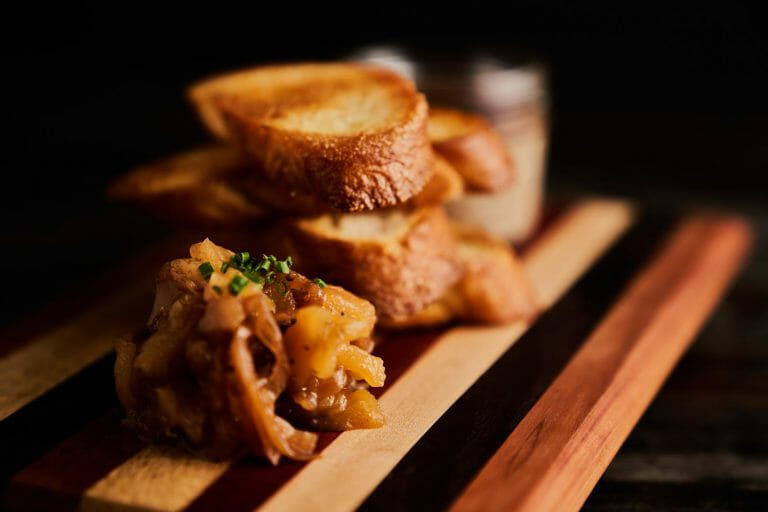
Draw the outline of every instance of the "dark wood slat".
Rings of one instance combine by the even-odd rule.
[[[740,487],[726,481],[716,482],[709,481],[703,484],[677,482],[673,483],[645,482],[638,483],[620,482],[602,482],[596,487],[593,495],[583,508],[582,512],[653,511],[669,511],[688,512],[711,511],[765,511],[768,503],[768,490],[764,486],[756,488]]]

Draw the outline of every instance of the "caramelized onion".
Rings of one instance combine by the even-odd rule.
[[[274,407],[277,396],[267,387],[267,379],[258,377],[255,370],[251,353],[248,346],[251,331],[241,326],[234,334],[229,350],[230,362],[234,370],[234,387],[243,413],[244,431],[251,448],[257,451],[262,450],[272,464],[277,464],[281,454],[297,460],[306,460],[312,457],[317,440],[317,435],[293,428],[289,423],[275,414]]]
[[[277,399],[289,417],[321,429],[341,430],[381,426],[384,421],[375,398],[364,388],[384,385],[383,360],[370,354],[373,344],[370,336],[376,320],[373,305],[335,286],[320,286],[300,274],[285,270],[288,259],[274,263],[275,257],[263,258],[277,267],[268,274],[254,275],[260,269],[242,265],[251,259],[247,253],[233,253],[206,240],[189,248],[192,258],[170,261],[158,275],[155,305],[146,329],[134,338],[119,340],[116,345],[115,379],[119,399],[128,410],[130,423],[147,437],[159,440],[179,439],[189,448],[215,458],[238,456],[246,448],[263,454],[275,465],[283,455],[300,461],[312,458],[318,435],[296,428],[276,412]]]

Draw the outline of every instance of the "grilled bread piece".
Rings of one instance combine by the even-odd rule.
[[[427,133],[427,103],[412,82],[389,70],[363,64],[337,63],[333,64],[301,64],[262,67],[212,78],[195,85],[188,92],[203,122],[214,135],[234,142],[241,146],[271,181],[285,183],[288,187],[311,192],[340,211],[357,211],[395,205],[406,201],[424,187],[431,173],[433,156]]]
[[[443,158],[439,155],[435,155],[433,171],[426,185],[414,196],[409,200],[407,204],[414,207],[434,205],[439,205],[462,196],[464,192],[464,181],[460,174]]]
[[[109,188],[107,193],[109,197],[136,203],[174,224],[193,225],[228,225],[245,223],[264,216],[267,212],[263,206],[252,201],[232,182],[232,178],[240,173],[243,165],[242,155],[236,148],[222,145],[210,145],[168,157],[137,168],[116,180]]]
[[[268,215],[280,214],[310,216],[335,211],[310,193],[289,189],[282,185],[271,182],[258,173],[237,148],[229,145],[209,145],[172,156],[139,167],[116,180],[109,188],[108,195],[112,198],[136,203],[153,213],[175,224],[192,225],[235,225],[248,223]],[[437,155],[428,183],[405,204],[413,207],[441,204],[463,194],[463,180],[445,160]]]
[[[458,239],[459,253],[465,271],[462,278],[438,300],[411,317],[397,322],[384,322],[384,326],[390,328],[422,327],[440,325],[456,320],[487,324],[500,324],[522,319],[528,319],[535,315],[538,309],[535,293],[530,286],[522,265],[509,245],[477,229],[455,225],[454,229]]]
[[[502,189],[511,184],[515,177],[515,168],[512,160],[499,133],[482,117],[461,111],[449,109],[431,109],[429,116],[429,136],[435,151],[446,159],[459,173],[464,179],[468,189],[480,191],[494,191]]]
[[[378,317],[386,322],[403,321],[442,296],[462,275],[463,267],[458,259],[454,233],[441,207],[427,207],[411,211],[391,210],[368,213],[324,215],[316,218],[292,221],[276,230],[271,241],[264,237],[265,242],[273,252],[292,255],[298,270],[341,285],[374,304]]]
[[[456,287],[463,300],[463,308],[459,316],[463,320],[485,323],[506,323],[514,320],[531,318],[538,311],[537,300],[520,261],[511,247],[503,241],[495,238],[480,230],[457,226],[456,231],[460,241],[459,251],[466,268],[466,274]]]

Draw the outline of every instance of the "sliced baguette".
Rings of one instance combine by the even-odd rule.
[[[484,323],[505,323],[520,319],[530,319],[538,310],[537,300],[521,262],[512,248],[505,242],[477,229],[462,227],[457,227],[456,231],[460,241],[459,251],[467,270],[463,278],[457,285],[457,289],[463,300],[463,309],[458,313],[462,320]]]
[[[275,214],[280,214],[294,216],[313,216],[325,213],[340,213],[315,195],[301,190],[291,189],[271,182],[254,172],[243,174],[237,184],[243,194],[256,204]],[[445,203],[463,197],[464,183],[461,177],[444,158],[435,155],[432,171],[427,182],[419,192],[406,202],[391,208],[410,208],[441,205]]]
[[[288,237],[282,237],[282,252],[293,255],[298,271],[336,283],[374,303],[379,318],[386,322],[403,321],[436,300],[462,276],[462,266],[458,259],[453,231],[443,210],[438,207],[428,207],[412,211],[392,210],[370,213],[324,215],[316,218],[293,221],[287,229]]]
[[[173,224],[215,226],[244,224],[264,217],[277,215],[312,216],[336,211],[314,195],[271,182],[253,169],[253,165],[232,145],[209,145],[174,155],[134,169],[112,183],[107,192],[108,197],[137,204]],[[424,188],[404,205],[408,207],[438,205],[463,195],[463,181],[456,171],[441,157],[436,157],[432,174]]]
[[[435,156],[433,171],[426,185],[414,196],[409,200],[407,205],[415,207],[435,205],[439,205],[458,198],[462,196],[464,192],[464,181],[460,174],[443,158],[436,154]]]
[[[505,188],[513,182],[515,177],[515,166],[499,133],[482,117],[457,110],[432,108],[429,115],[429,136],[435,151],[446,159],[464,179],[469,189],[480,191],[495,191]]]
[[[423,188],[432,169],[432,152],[427,134],[427,104],[412,82],[389,70],[362,64],[302,64],[262,67],[213,78],[194,85],[188,93],[203,122],[214,135],[238,143],[271,180],[317,195],[321,200],[342,211],[357,211],[395,205],[406,201]]]
[[[504,242],[491,236],[480,230],[456,225],[454,229],[458,239],[459,253],[465,271],[462,278],[438,300],[409,318],[396,322],[383,322],[384,327],[396,329],[442,325],[455,320],[486,324],[499,324],[533,317],[538,311],[537,300],[521,264],[511,247]]]
[[[107,192],[108,197],[138,204],[147,209],[152,213],[174,224],[191,225],[226,225],[246,223],[262,217],[266,214],[266,210],[243,195],[239,187],[232,185],[232,179],[240,173],[243,165],[241,153],[233,147],[218,145],[211,145],[171,156],[137,168],[113,182]]]

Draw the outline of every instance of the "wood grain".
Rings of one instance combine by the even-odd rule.
[[[637,278],[565,369],[526,416],[452,507],[454,511],[483,510],[578,510],[634,425],[713,308],[742,262],[750,242],[750,228],[740,219],[695,217],[680,226],[651,265]]]
[[[191,456],[177,448],[153,445],[147,447],[110,472],[107,476],[89,488],[80,504],[81,511],[136,510],[181,510],[228,468],[229,462],[214,462]]]

